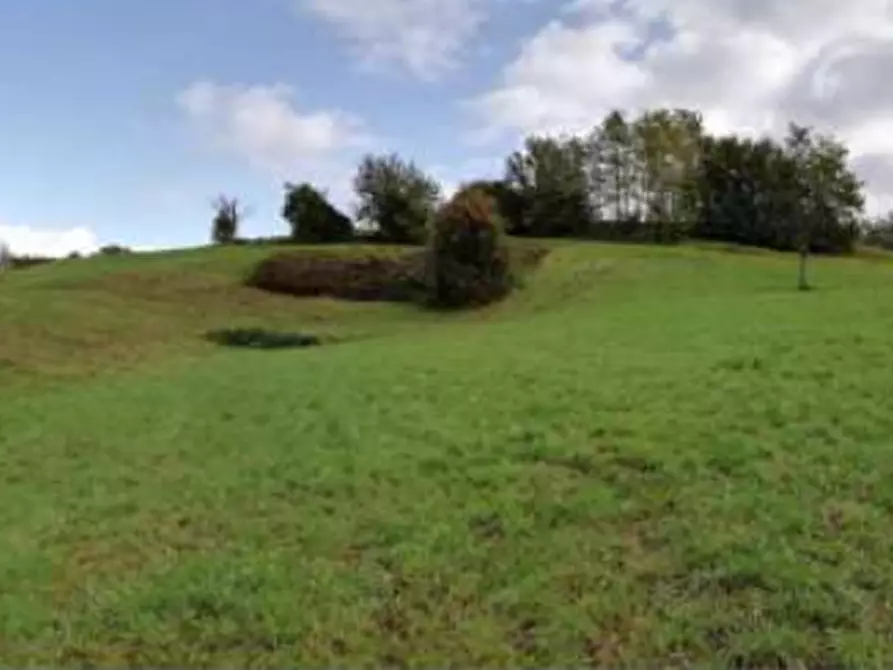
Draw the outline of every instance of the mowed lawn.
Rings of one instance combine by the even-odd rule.
[[[741,251],[570,244],[557,246],[524,290],[499,307],[463,315],[425,315],[409,307],[292,300],[238,288],[238,275],[270,250],[234,249],[72,263],[20,272],[0,287],[0,548],[0,660],[4,664],[200,667],[510,666],[683,667],[693,664],[740,667],[890,667],[893,655],[893,263],[885,258],[821,259],[811,268],[817,291],[797,293],[795,256]],[[202,329],[244,324],[322,331],[345,340],[320,348],[274,352],[217,349],[201,340]]]

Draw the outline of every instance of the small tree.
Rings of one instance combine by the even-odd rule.
[[[438,212],[428,243],[425,274],[429,301],[434,306],[451,308],[489,303],[504,297],[512,287],[512,273],[503,225],[498,215],[496,201],[480,188],[467,187],[462,189]]]
[[[441,194],[440,185],[412,162],[406,162],[395,154],[384,156],[367,155],[361,163],[354,181],[355,190],[359,198],[358,218],[371,222],[384,240],[399,243],[421,243],[425,240],[428,227],[433,219]]]
[[[313,243],[338,242],[347,241],[353,236],[354,230],[351,220],[331,204],[324,194],[310,184],[306,183],[295,185],[289,183],[285,185],[286,193],[282,214],[291,226],[293,239],[304,242]]]
[[[244,216],[244,211],[238,199],[221,195],[213,203],[215,214],[212,225],[212,241],[217,244],[231,244],[236,240],[239,225]]]

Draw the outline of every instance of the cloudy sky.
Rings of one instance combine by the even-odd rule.
[[[832,131],[851,144],[856,167],[868,182],[872,209],[893,207],[893,0],[393,0],[0,0],[0,235],[20,253],[60,254],[111,242],[153,249],[206,242],[211,199],[220,192],[238,196],[252,208],[245,234],[270,234],[285,231],[278,217],[282,181],[314,180],[340,202],[348,202],[351,171],[362,152],[394,150],[413,158],[448,184],[500,172],[501,160],[524,133],[587,129],[614,107],[632,110],[662,105],[700,108],[712,130],[777,133],[791,119]]]

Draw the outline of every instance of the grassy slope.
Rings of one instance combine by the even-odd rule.
[[[782,661],[874,666],[893,663],[893,416],[890,412],[893,264],[855,260],[822,260],[815,269],[818,292],[794,292],[794,259],[779,255],[569,244],[553,252],[528,290],[498,308],[459,318],[422,316],[403,307],[290,302],[227,289],[236,268],[263,250],[213,251],[37,269],[0,289],[0,302],[14,327],[0,338],[0,359],[44,327],[49,334],[13,375],[34,385],[4,393],[0,411],[0,657],[5,664],[282,665],[617,665],[714,661],[759,667]],[[191,335],[231,317],[298,327],[313,323],[341,333],[388,335],[312,350],[266,353],[208,350]],[[111,351],[128,363],[151,352],[158,365],[61,385],[45,385],[49,375],[95,370]],[[165,279],[157,288],[194,284],[193,314],[147,289],[150,275]],[[124,355],[116,342],[121,327],[145,347]],[[60,364],[61,350],[97,352],[87,363]],[[128,285],[100,271],[138,271],[141,278]],[[56,324],[72,325],[73,341],[59,342]]]
[[[415,310],[393,305],[349,304],[328,300],[296,301],[241,286],[241,281],[256,262],[283,247],[204,248],[203,249],[73,261],[11,273],[0,282],[0,384],[25,381],[74,378],[176,356],[183,358],[205,355],[214,349],[201,336],[209,330],[235,326],[257,326],[286,329],[303,328],[338,337],[361,337],[389,331],[403,323],[420,321]],[[368,247],[326,249],[326,253],[368,253]],[[378,248],[377,253],[399,252]]]

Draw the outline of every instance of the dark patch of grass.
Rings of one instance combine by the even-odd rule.
[[[321,338],[315,335],[296,332],[279,332],[258,328],[231,328],[210,331],[204,336],[210,341],[223,346],[259,349],[271,349],[304,348],[322,344]]]

